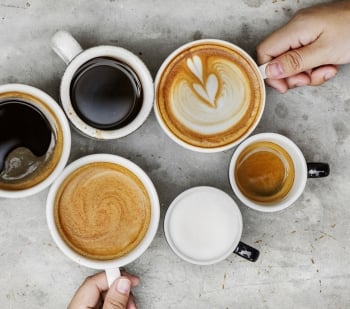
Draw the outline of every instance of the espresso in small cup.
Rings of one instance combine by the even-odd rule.
[[[262,133],[251,136],[238,146],[233,155],[230,163],[229,172],[229,179],[233,190],[238,198],[246,205],[256,210],[267,212],[272,212],[284,209],[294,204],[303,192],[308,178],[315,178],[328,176],[329,172],[329,165],[325,163],[306,162],[303,154],[297,145],[290,139],[282,135],[274,133]]]
[[[40,90],[26,85],[16,84],[0,85],[0,196],[9,197],[21,197],[33,194],[48,186],[63,169],[68,159],[70,148],[70,132],[68,123],[62,111],[54,100]]]
[[[57,245],[66,256],[81,265],[92,268],[106,271],[107,279],[110,285],[120,274],[119,268],[134,261],[146,250],[152,241],[157,231],[160,213],[159,200],[156,190],[152,182],[142,169],[132,162],[119,156],[107,154],[95,154],[80,158],[67,166],[51,187],[48,195],[46,209],[47,221],[50,232]]]
[[[69,32],[59,31],[52,38],[52,48],[68,65],[61,81],[60,92],[60,99],[65,112],[75,128],[85,135],[96,139],[105,140],[118,138],[128,135],[140,127],[146,120],[153,106],[154,91],[152,78],[147,68],[140,58],[131,52],[123,48],[114,46],[97,46],[83,50],[79,44]]]
[[[197,151],[212,152],[229,149],[239,143],[253,131],[261,118],[264,109],[265,99],[265,88],[262,76],[256,64],[247,53],[233,44],[219,40],[199,40],[187,44],[174,51],[163,63],[157,74],[155,84],[155,112],[160,125],[169,136],[175,141],[186,148]]]
[[[260,141],[247,146],[238,156],[234,173],[235,180],[240,191],[248,198],[257,202],[274,202],[283,199],[291,189],[294,181],[295,173],[293,160],[287,151],[279,145],[275,143],[267,141]]]

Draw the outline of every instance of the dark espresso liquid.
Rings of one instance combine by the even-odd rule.
[[[135,73],[129,69],[126,65],[113,59],[105,58],[95,58],[84,64],[76,73],[73,77],[71,85],[70,94],[73,107],[80,118],[89,125],[98,129],[107,130],[117,129],[126,125],[134,119],[140,110],[142,103],[142,88],[139,80]]]
[[[36,160],[35,157],[40,157],[44,156],[50,147],[52,136],[52,131],[50,125],[43,114],[37,108],[26,102],[15,99],[0,102],[0,182],[4,176],[10,169],[13,175],[17,175],[20,179],[22,174],[27,174],[35,169],[34,165]],[[17,159],[9,163],[8,157],[17,149],[20,149]],[[24,169],[23,172],[16,171],[17,168]],[[23,162],[26,157],[28,162]]]

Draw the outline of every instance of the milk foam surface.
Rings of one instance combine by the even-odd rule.
[[[193,191],[189,194],[185,194],[175,201],[171,210],[168,223],[170,240],[178,252],[189,259],[201,262],[210,262],[228,254],[234,250],[239,241],[241,230],[241,223],[238,216],[240,216],[231,198],[224,193],[215,189],[214,191],[210,190],[203,190],[200,192]]]
[[[178,81],[173,83],[172,96],[173,107],[174,116],[183,124],[190,129],[200,134],[213,134],[220,133],[229,129],[240,121],[249,107],[250,101],[250,90],[247,86],[245,81],[247,78],[243,70],[233,63],[222,58],[213,56],[207,59],[195,56],[187,60],[187,65],[193,75],[189,74],[186,76],[178,75]],[[207,63],[206,71],[211,72],[205,77],[202,66],[202,62]],[[197,67],[193,67],[191,63],[197,63]]]
[[[162,120],[171,133],[184,142],[197,147],[210,148],[221,147],[236,141],[246,134],[256,123],[262,113],[264,102],[264,87],[255,64],[238,51],[225,46],[207,43],[192,46],[176,55],[167,65],[161,75],[156,91],[157,110]]]

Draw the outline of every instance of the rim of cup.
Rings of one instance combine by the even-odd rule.
[[[48,113],[39,108],[50,121],[55,117],[50,116],[50,112],[54,113],[62,129],[63,143],[61,156],[56,166],[48,177],[41,182],[34,186],[26,189],[18,190],[6,190],[0,189],[0,196],[7,198],[23,198],[38,193],[46,188],[58,177],[68,162],[71,146],[71,135],[69,123],[63,111],[55,100],[45,92],[39,89],[29,85],[13,83],[15,84],[8,84],[0,85],[0,93],[11,92],[19,92],[27,94],[37,98],[44,103],[49,111]]]
[[[102,45],[86,49],[73,58],[66,68],[61,80],[60,89],[60,100],[64,110],[74,127],[87,136],[101,140],[109,140],[123,137],[137,130],[147,119],[153,107],[154,95],[153,79],[148,69],[142,60],[132,52],[122,47],[103,45]],[[92,127],[83,121],[78,115],[73,108],[70,96],[70,87],[72,79],[77,70],[86,62],[98,57],[109,57],[120,61],[128,65],[136,74],[141,82],[143,94],[143,100],[141,109],[135,118],[128,124],[120,128],[112,130],[103,130]]]
[[[200,265],[209,265],[217,263],[224,260],[232,254],[239,243],[242,235],[243,227],[243,221],[241,212],[235,201],[227,193],[220,189],[214,187],[208,186],[197,186],[186,190],[179,194],[171,203],[166,212],[164,220],[164,231],[166,238],[168,244],[175,254],[183,260],[193,264]],[[211,192],[215,194],[221,194],[232,206],[237,220],[238,226],[238,230],[236,236],[233,240],[231,244],[224,253],[220,256],[208,260],[208,259],[197,260],[187,255],[180,250],[172,239],[169,226],[172,214],[174,210],[178,204],[182,199],[194,194],[200,194],[204,192]]]
[[[145,252],[153,240],[158,229],[160,214],[160,206],[157,192],[150,178],[138,165],[127,159],[116,155],[108,154],[92,154],[80,158],[68,165],[52,185],[47,196],[46,207],[46,218],[50,233],[60,250],[69,258],[79,264],[94,269],[106,269],[117,268],[128,264],[135,260]],[[148,230],[142,240],[132,251],[121,257],[109,260],[96,260],[82,256],[69,247],[61,237],[56,226],[54,216],[55,199],[56,193],[60,186],[67,176],[71,174],[75,170],[80,167],[93,162],[108,162],[121,165],[131,171],[141,180],[148,192],[151,202],[151,217]]]
[[[307,166],[305,158],[301,150],[292,140],[287,137],[277,133],[259,133],[248,138],[239,145],[235,150],[230,161],[229,168],[229,179],[232,189],[239,200],[246,206],[258,211],[265,212],[274,212],[282,210],[294,204],[302,194],[305,188],[307,180]],[[244,195],[241,192],[236,184],[234,177],[235,163],[241,152],[249,145],[259,141],[267,141],[275,143],[279,145],[287,151],[293,160],[295,174],[293,186],[286,196],[281,200],[270,203],[265,203],[253,201],[249,199]]]
[[[249,136],[255,129],[260,121],[264,111],[266,99],[266,89],[264,85],[264,78],[258,66],[251,56],[243,49],[235,44],[224,40],[208,38],[206,39],[201,39],[188,42],[177,48],[167,56],[158,70],[155,78],[154,87],[155,99],[154,110],[157,121],[166,134],[174,141],[184,148],[194,151],[205,153],[214,153],[224,151],[232,148],[236,146]],[[159,111],[157,101],[158,84],[163,72],[172,60],[174,58],[179,54],[190,47],[196,45],[205,44],[207,43],[218,44],[236,50],[244,56],[247,61],[252,64],[260,80],[262,92],[261,94],[262,98],[262,106],[260,114],[258,115],[254,124],[242,137],[231,143],[219,147],[207,148],[197,146],[187,143],[175,135],[164,122]]]

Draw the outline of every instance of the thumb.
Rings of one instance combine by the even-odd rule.
[[[125,277],[120,277],[114,282],[108,291],[106,295],[103,307],[103,309],[125,309],[128,302],[131,287],[131,283],[129,279]]]
[[[279,79],[295,75],[302,72],[315,68],[322,65],[327,64],[325,60],[325,56],[323,53],[324,49],[318,47],[317,44],[312,44],[297,49],[291,50],[277,57],[267,64],[265,71],[267,78],[275,79]]]

